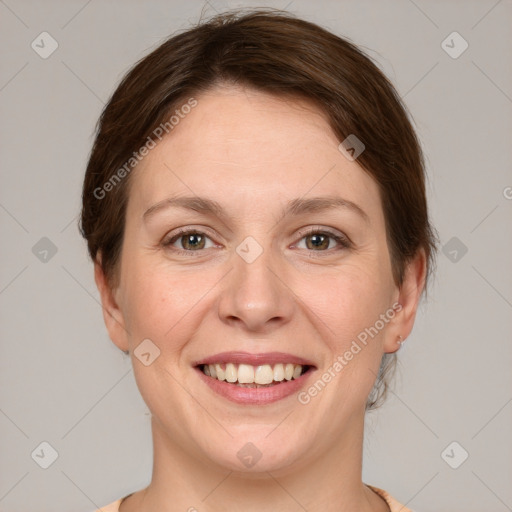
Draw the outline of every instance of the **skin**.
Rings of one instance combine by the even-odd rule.
[[[362,451],[365,404],[384,354],[399,350],[398,337],[406,339],[412,329],[425,278],[426,263],[423,251],[408,265],[401,288],[394,283],[378,186],[356,161],[349,161],[338,149],[339,143],[324,117],[312,104],[300,99],[284,99],[246,88],[220,86],[196,97],[198,104],[142,161],[132,175],[117,289],[109,289],[98,258],[94,274],[101,296],[108,333],[117,347],[130,352],[137,385],[152,415],[154,464],[151,484],[122,502],[121,511],[181,510],[216,511],[387,511],[386,502],[362,483]],[[385,326],[306,406],[294,395],[268,405],[236,405],[213,392],[198,376],[192,362],[231,349],[253,353],[282,351],[313,361],[317,369],[306,385],[313,384],[362,331],[398,302],[403,306]],[[368,222],[345,207],[280,218],[281,211],[290,199],[334,195],[356,203],[368,215]],[[177,208],[162,209],[145,221],[142,215],[152,206],[172,196],[202,196],[221,203],[225,217]],[[297,232],[310,226],[345,234],[353,244],[346,249],[329,237],[320,249],[312,245],[312,237]],[[174,239],[172,246],[162,246],[178,228],[193,227],[207,236],[206,245],[190,249],[186,237]],[[250,265],[236,253],[237,246],[249,235],[264,249],[261,255]],[[150,366],[143,365],[132,352],[147,337],[162,351]],[[236,454],[248,441],[254,444],[263,456],[252,468],[244,468]],[[189,256],[172,252],[188,248]]]

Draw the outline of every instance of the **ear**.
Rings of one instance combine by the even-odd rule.
[[[128,332],[126,329],[123,314],[116,300],[115,294],[115,290],[112,290],[103,271],[101,264],[101,254],[99,254],[94,264],[94,275],[96,284],[100,294],[104,321],[110,338],[117,347],[124,351],[129,351]]]
[[[405,268],[403,282],[399,289],[399,294],[396,302],[401,306],[395,307],[396,314],[389,326],[389,331],[384,343],[384,352],[389,353],[397,352],[401,345],[397,341],[405,341],[410,334],[413,328],[417,310],[425,284],[426,274],[426,257],[424,249],[420,249],[414,258]]]

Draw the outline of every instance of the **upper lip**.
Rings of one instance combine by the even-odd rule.
[[[305,366],[315,366],[312,362],[300,357],[291,354],[279,352],[271,352],[252,354],[247,352],[235,351],[229,351],[215,354],[201,359],[194,363],[193,366],[196,366],[208,364],[222,364],[226,363],[245,364],[255,366],[266,364],[272,365],[281,363],[283,364],[290,363]]]

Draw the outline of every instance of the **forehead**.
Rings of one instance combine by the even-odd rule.
[[[313,103],[297,98],[282,98],[251,89],[231,87],[219,87],[195,97],[197,103],[149,153],[133,172],[129,202],[140,208],[147,207],[173,193],[207,195],[220,202],[237,200],[268,203],[274,200],[279,204],[291,198],[338,193],[344,198],[357,202],[367,203],[370,210],[379,206],[377,184],[355,161],[349,161],[338,149],[339,143],[325,116]]]
[[[214,162],[221,159],[225,165],[238,166],[245,169],[253,167],[257,168],[272,162],[292,161],[296,163],[304,154],[311,154],[311,146],[320,142],[324,145],[336,145],[336,140],[323,114],[308,101],[275,96],[251,89],[229,86],[221,86],[205,93],[197,98],[197,105],[173,130],[163,145],[173,146],[179,160],[191,162],[199,155]]]

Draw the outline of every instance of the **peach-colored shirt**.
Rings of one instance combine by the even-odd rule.
[[[397,501],[385,491],[376,487],[368,485],[370,488],[384,499],[390,508],[391,512],[414,512],[408,508],[401,504]],[[121,503],[127,496],[125,498],[121,498],[112,503],[97,510],[96,512],[119,512],[119,508]]]

